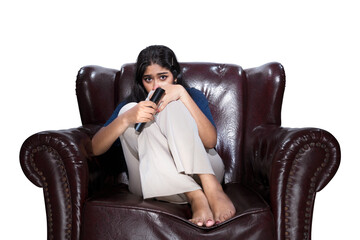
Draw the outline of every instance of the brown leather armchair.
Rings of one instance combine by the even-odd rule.
[[[179,205],[153,200],[144,200],[128,192],[126,169],[121,148],[114,146],[104,155],[96,157],[91,154],[91,138],[110,116],[116,106],[130,91],[130,83],[134,73],[134,64],[125,64],[120,71],[96,66],[87,66],[80,69],[76,83],[76,91],[83,126],[68,130],[40,132],[29,137],[23,144],[20,154],[21,165],[26,176],[36,185],[43,188],[47,215],[48,239],[81,239],[85,240],[134,239],[256,239],[264,240],[277,239],[311,239],[312,215],[316,193],[326,186],[338,169],[340,161],[340,149],[337,140],[328,132],[315,128],[281,128],[281,109],[285,83],[285,75],[283,67],[278,63],[271,63],[255,68],[243,70],[240,66],[214,63],[182,63],[182,73],[187,84],[204,92],[208,99],[218,132],[217,150],[225,162],[226,171],[223,186],[236,208],[236,215],[231,219],[221,224],[209,228],[196,226],[188,221],[191,216],[190,205]]]

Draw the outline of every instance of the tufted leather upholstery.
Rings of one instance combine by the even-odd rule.
[[[224,160],[226,170],[224,182],[224,189],[234,203],[236,210],[234,218],[211,228],[198,227],[186,220],[191,216],[190,206],[186,205],[178,205],[152,200],[144,200],[129,193],[127,189],[126,165],[120,148],[113,147],[102,156],[94,157],[91,152],[91,138],[111,114],[116,106],[131,90],[129,83],[133,77],[134,64],[125,64],[120,71],[96,66],[87,66],[80,69],[76,83],[76,89],[80,113],[83,126],[67,130],[40,132],[29,137],[23,144],[20,154],[21,165],[26,176],[36,185],[43,188],[47,213],[48,231],[48,239],[102,239],[261,239],[311,239],[311,223],[315,196],[332,178],[338,169],[340,161],[340,150],[338,142],[329,132],[315,128],[301,128],[297,129],[281,127],[281,107],[285,84],[285,75],[283,67],[278,63],[271,63],[255,68],[244,70],[239,66],[235,65],[208,63],[181,63],[182,73],[187,84],[202,91],[208,99],[218,132],[217,150]]]

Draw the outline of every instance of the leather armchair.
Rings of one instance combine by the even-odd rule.
[[[94,157],[91,150],[91,138],[109,117],[117,105],[129,93],[134,72],[134,64],[125,64],[120,71],[96,66],[86,66],[80,69],[76,83],[76,90],[82,123],[81,127],[65,130],[40,132],[31,136],[24,142],[20,152],[20,162],[25,175],[37,186],[43,188],[47,218],[48,239],[92,240],[123,239],[256,239],[264,240],[277,239],[311,239],[312,215],[316,193],[326,186],[338,169],[340,161],[340,148],[336,139],[327,131],[315,128],[281,128],[281,109],[285,83],[285,73],[282,65],[278,63],[269,63],[259,67],[243,70],[240,66],[234,65],[210,63],[181,63],[183,77],[188,85],[202,91],[207,97],[218,131],[217,151],[224,160],[225,166],[224,190],[232,200],[236,209],[236,215],[231,219],[221,224],[209,228],[196,226],[188,221],[191,216],[190,205],[179,205],[153,200],[144,200],[128,192],[127,185],[126,166],[120,146],[113,146],[105,155]]]

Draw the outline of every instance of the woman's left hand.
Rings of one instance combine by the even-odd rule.
[[[160,101],[159,106],[157,111],[159,112],[163,110],[167,105],[168,104],[173,101],[179,100],[187,93],[185,89],[182,85],[171,84],[167,84],[160,87],[165,90],[165,93]]]

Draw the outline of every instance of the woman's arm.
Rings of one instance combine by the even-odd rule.
[[[161,101],[162,103],[158,110],[160,111],[164,109],[169,102],[177,100],[181,100],[187,108],[196,122],[198,129],[200,137],[203,143],[205,148],[209,149],[215,147],[217,140],[217,134],[216,130],[214,126],[197,105],[189,94],[183,86],[179,85],[166,85],[161,87],[165,89],[166,93]]]
[[[147,122],[151,121],[155,117],[153,117],[156,112],[156,104],[150,101],[144,101],[139,103],[135,106],[127,111],[123,113],[116,118],[108,125],[102,128],[96,133],[92,139],[92,149],[94,155],[100,155],[106,152],[112,145],[119,136],[132,124],[139,122]]]

